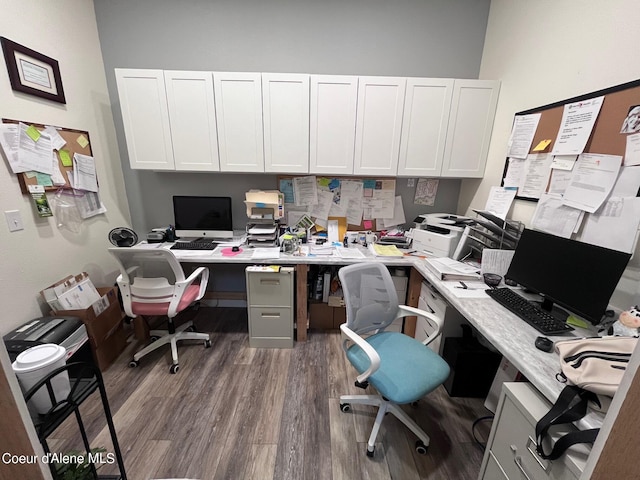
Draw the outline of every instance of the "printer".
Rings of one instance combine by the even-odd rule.
[[[86,329],[80,318],[67,316],[47,316],[28,321],[23,325],[4,335],[3,339],[11,361],[15,361],[18,355],[29,348],[42,344],[51,343],[65,347],[66,351],[65,361],[68,363],[77,361],[94,363]]]
[[[476,223],[472,218],[444,213],[434,213],[432,214],[423,214],[414,219],[415,227],[410,230],[409,235],[412,239],[412,247],[414,250],[438,257],[452,257],[460,240],[462,233],[467,226]]]

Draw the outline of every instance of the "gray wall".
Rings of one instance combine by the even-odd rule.
[[[230,195],[233,199],[235,228],[244,228],[246,221],[243,205],[244,192],[250,188],[277,188],[277,177],[273,175],[163,173],[130,170],[113,68],[145,68],[193,70],[336,74],[472,78],[478,77],[490,4],[490,0],[215,0],[94,0],[97,22],[133,225],[140,233],[172,222],[171,194]],[[406,179],[398,179],[398,191],[402,196],[408,222],[420,212],[456,212],[461,180],[441,180],[435,207],[413,205],[414,189],[406,187]]]

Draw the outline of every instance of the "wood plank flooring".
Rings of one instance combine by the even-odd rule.
[[[339,395],[363,393],[353,385],[355,375],[342,352],[339,332],[310,331],[307,343],[296,343],[294,349],[251,349],[248,345],[246,308],[202,308],[196,316],[198,330],[212,332],[212,349],[188,342],[179,346],[180,370],[176,375],[169,374],[170,354],[168,349],[161,349],[142,359],[139,368],[128,369],[134,343],[104,375],[106,387],[128,478],[132,480],[163,478],[286,480],[349,480],[476,479],[484,452],[474,440],[471,429],[474,420],[488,414],[481,399],[450,398],[442,386],[406,410],[430,436],[431,442],[427,455],[418,455],[414,449],[416,437],[392,415],[387,415],[379,432],[374,458],[366,457],[366,444],[375,416],[374,407],[353,406],[350,413],[341,413],[339,406]],[[95,393],[80,407],[92,446],[105,446],[109,452],[113,451],[104,419],[99,395]],[[69,419],[51,436],[51,451],[67,451],[81,446],[75,420]],[[475,434],[482,442],[487,440],[490,422],[481,422]],[[113,465],[103,465],[99,474],[117,473]]]

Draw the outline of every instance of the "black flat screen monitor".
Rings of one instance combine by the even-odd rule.
[[[506,277],[543,296],[542,309],[553,311],[553,304],[556,303],[595,325],[599,323],[608,306],[609,301],[630,258],[630,254],[601,247],[532,230],[525,229],[520,238]]]
[[[233,238],[232,206],[230,197],[188,196],[173,196],[173,203],[176,234],[179,237],[229,238]]]

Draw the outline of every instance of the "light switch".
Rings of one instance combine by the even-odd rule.
[[[13,210],[4,212],[9,229],[9,231],[17,231],[25,229],[23,223],[19,210]]]

